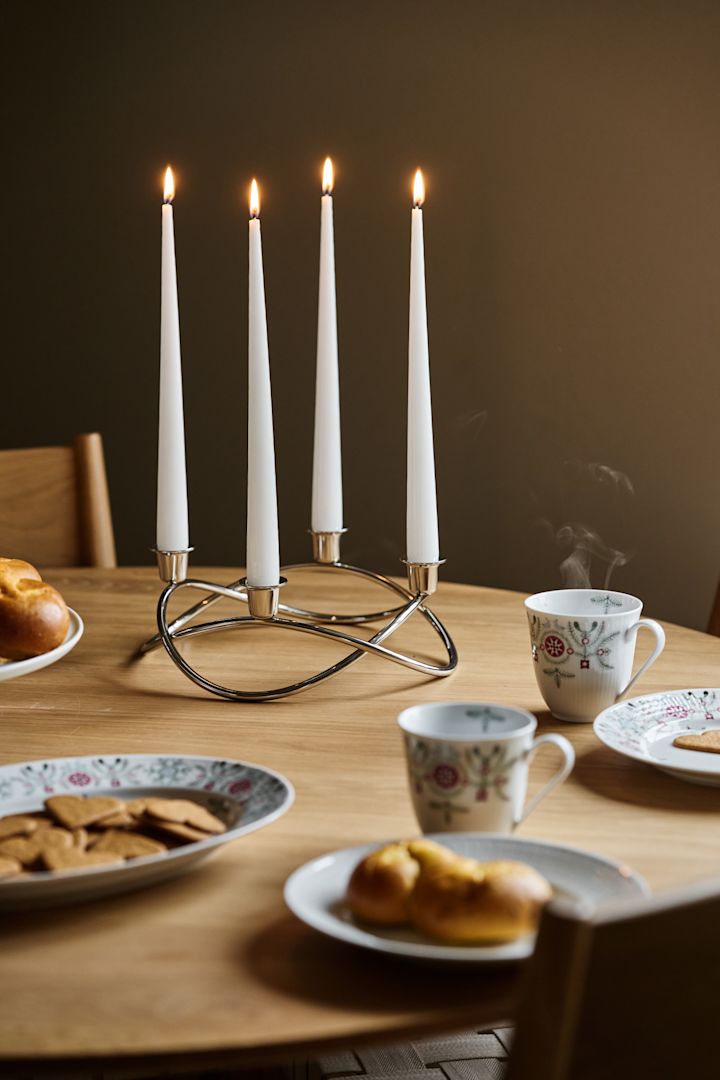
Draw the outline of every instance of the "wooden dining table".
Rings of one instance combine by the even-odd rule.
[[[371,655],[305,694],[266,703],[235,703],[207,694],[184,677],[161,648],[138,660],[136,646],[154,632],[158,574],[147,568],[46,570],[45,574],[85,620],[84,638],[56,665],[0,685],[0,763],[76,755],[203,754],[258,763],[285,774],[296,788],[296,803],[284,817],[228,846],[185,876],[139,891],[74,906],[3,914],[0,924],[0,1074],[63,1070],[77,1077],[113,1066],[137,1071],[269,1062],[339,1046],[512,1021],[518,1002],[523,969],[426,965],[371,953],[321,936],[294,917],[283,904],[283,882],[303,862],[335,849],[416,834],[396,715],[410,704],[446,700],[500,701],[535,711],[541,731],[560,731],[572,741],[578,758],[573,773],[519,828],[520,835],[569,844],[628,863],[658,891],[719,874],[720,789],[687,784],[601,746],[590,725],[555,722],[544,706],[535,682],[521,594],[443,582],[431,603],[458,644],[459,669],[448,679],[430,679]],[[293,681],[343,656],[337,643],[260,628],[192,639],[184,647],[193,663],[219,682],[251,688]],[[667,648],[636,692],[719,685],[720,639],[667,624]],[[388,595],[365,581],[309,570],[293,574],[282,601],[327,610],[377,610]],[[439,659],[438,643],[424,619],[415,617],[391,640],[399,647]],[[537,790],[557,764],[553,749],[539,753],[531,771],[530,793]],[[193,569],[193,577],[228,583],[241,576],[240,569]]]

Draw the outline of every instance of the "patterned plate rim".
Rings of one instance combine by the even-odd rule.
[[[617,746],[609,737],[610,733],[603,730],[603,726],[615,712],[625,707],[637,705],[642,702],[649,702],[672,695],[693,694],[711,692],[720,695],[720,687],[688,687],[676,689],[660,691],[635,697],[617,702],[602,711],[596,718],[593,724],[593,731],[600,741],[615,752],[665,771],[669,770],[686,773],[690,775],[717,776],[719,771],[673,763],[663,764],[645,752]],[[648,717],[649,723],[652,718]]]
[[[52,881],[91,877],[99,879],[128,872],[140,867],[159,862],[171,862],[186,855],[190,849],[208,850],[250,833],[275,821],[292,807],[296,795],[294,786],[284,775],[269,767],[238,759],[196,754],[147,754],[134,754],[74,755],[69,756],[9,763],[0,766],[0,780],[4,773],[16,770],[29,765],[33,766],[71,762],[77,764],[115,758],[120,758],[130,761],[147,761],[169,759],[182,761],[219,762],[229,765],[238,765],[272,777],[279,782],[284,791],[281,804],[269,813],[244,825],[240,822],[223,833],[164,852],[135,858],[121,866],[94,867],[72,871],[72,875],[62,872],[45,872],[42,878],[29,879],[24,876],[0,880],[0,890],[14,887],[19,885],[41,889]],[[138,784],[133,787],[111,789],[117,791],[153,786],[146,784]],[[0,817],[4,800],[0,798]],[[183,789],[183,785],[177,784],[177,788]],[[185,785],[184,790],[193,790]],[[99,786],[92,790],[102,790]]]

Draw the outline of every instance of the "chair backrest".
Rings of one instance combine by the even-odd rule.
[[[38,566],[88,566],[111,567],[116,565],[116,554],[101,435],[94,433],[76,436],[72,447],[50,447],[0,451],[0,555],[24,559]]]
[[[690,1076],[695,1080],[717,1080],[720,1070],[717,1023],[720,1004],[720,879],[679,893],[624,904],[594,917],[563,902],[550,903],[542,918],[535,955],[529,966],[506,1080],[640,1080]]]
[[[720,637],[720,582],[719,582],[709,620],[707,632]]]

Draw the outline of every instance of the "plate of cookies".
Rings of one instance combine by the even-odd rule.
[[[395,956],[443,962],[492,964],[521,961],[531,955],[540,914],[545,903],[553,897],[589,902],[597,907],[606,901],[649,894],[644,880],[626,866],[591,853],[563,845],[505,835],[480,833],[450,833],[343,849],[316,859],[296,870],[285,883],[285,900],[291,911],[307,925],[335,939]]]
[[[194,756],[130,755],[55,759],[0,766],[0,911],[88,900],[149,885],[183,873],[227,843],[271,823],[289,809],[295,797],[291,783],[275,771],[240,761]]]
[[[720,786],[720,688],[694,688],[655,693],[620,702],[604,710],[594,722],[595,735],[606,745],[621,754],[653,766],[679,779],[708,786]]]
[[[84,628],[82,619],[75,611],[67,606],[62,596],[53,586],[42,580],[41,575],[32,565],[22,560],[0,557],[0,681],[16,678],[44,668],[58,661],[75,647],[82,636]]]

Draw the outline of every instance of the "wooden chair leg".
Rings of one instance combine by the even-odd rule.
[[[707,631],[708,633],[720,637],[720,583],[719,583],[711,613]]]
[[[81,554],[85,565],[96,567],[115,567],[117,563],[116,552],[102,440],[100,433],[78,435],[74,441],[78,486],[78,510],[80,517]]]

